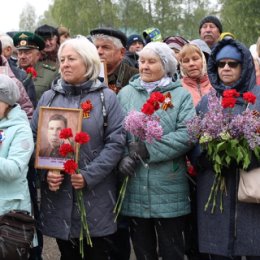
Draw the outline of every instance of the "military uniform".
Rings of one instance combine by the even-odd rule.
[[[57,63],[49,60],[41,60],[43,61],[38,61],[35,67],[35,68],[37,72],[37,76],[34,80],[34,83],[36,91],[36,99],[39,100],[41,96],[46,90],[50,89],[52,81],[59,75]]]
[[[36,34],[29,32],[23,31],[25,32],[20,32],[16,34],[15,35],[13,39],[15,47],[16,47],[19,53],[20,50],[37,49],[40,51],[43,50],[45,46],[44,39],[40,36]],[[35,106],[37,102],[43,91],[41,89],[43,84],[45,84],[45,89],[48,89],[50,84],[47,80],[50,78],[54,78],[55,77],[48,76],[48,73],[44,73],[44,70],[40,64],[36,64],[34,67],[37,73],[37,77],[33,78],[34,88],[34,93],[35,97],[34,104]],[[24,84],[27,84],[32,79],[27,76],[23,81]],[[51,72],[51,74],[53,74],[53,70],[47,69],[46,70]],[[52,69],[56,71],[56,67],[52,67]],[[40,90],[39,92],[38,88],[39,86]],[[46,76],[46,81],[45,79]]]

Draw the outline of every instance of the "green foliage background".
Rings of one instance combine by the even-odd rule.
[[[164,38],[171,35],[180,35],[189,40],[199,38],[199,34],[198,29],[200,21],[205,15],[215,15],[219,17],[223,25],[224,31],[232,32],[236,38],[248,46],[256,42],[260,32],[260,7],[259,0],[196,0],[94,0],[53,0],[49,8],[37,22],[33,21],[32,15],[28,16],[28,11],[24,10],[20,17],[20,29],[30,29],[46,23],[57,27],[61,25],[68,27],[73,35],[81,34],[88,35],[91,29],[99,27],[112,27],[121,29],[127,36],[133,33],[142,34],[143,30],[149,27],[155,27],[159,28]],[[31,17],[29,23],[27,18]]]

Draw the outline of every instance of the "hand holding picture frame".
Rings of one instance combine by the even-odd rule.
[[[53,107],[40,107],[39,111],[38,132],[37,136],[36,149],[35,168],[41,169],[58,170],[63,170],[63,164],[69,159],[62,157],[59,153],[59,148],[63,141],[59,136],[61,129],[67,128],[71,128],[73,135],[81,131],[82,123],[83,113],[82,109],[63,108]],[[78,146],[79,145],[75,144],[75,148],[76,161],[78,158]]]

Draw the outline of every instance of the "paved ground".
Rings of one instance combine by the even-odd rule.
[[[43,260],[59,260],[60,258],[60,254],[58,249],[57,246],[55,239],[48,237],[44,237],[44,241],[43,256]],[[136,260],[134,253],[133,251],[130,258],[130,260]],[[243,260],[245,260],[244,256],[242,259]],[[186,260],[187,260],[186,256],[185,259]]]
[[[44,239],[43,257],[43,260],[58,260],[60,259],[60,255],[56,242],[56,240],[52,238],[48,237],[45,236]],[[134,253],[132,252],[130,259],[131,260],[136,260]]]
[[[60,259],[60,255],[56,242],[56,240],[52,238],[48,237],[44,237],[43,257],[43,260],[58,260]]]

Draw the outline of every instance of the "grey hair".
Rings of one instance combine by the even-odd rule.
[[[138,52],[139,57],[141,56],[145,56],[146,53],[151,51],[159,57],[162,63],[166,75],[170,77],[173,77],[177,70],[177,61],[172,50],[166,43],[160,42],[149,42],[142,50]]]
[[[100,73],[100,68],[101,64],[99,56],[96,48],[94,44],[90,42],[87,38],[83,37],[79,37],[81,38],[75,38],[69,39],[62,43],[59,48],[58,53],[58,58],[60,62],[61,57],[61,53],[64,48],[64,47],[69,46],[75,50],[81,57],[87,68],[87,72],[84,76],[89,80],[96,80],[98,77]]]
[[[5,34],[0,34],[0,39],[2,44],[2,48],[10,47],[14,48],[14,45],[13,40],[9,35]]]
[[[97,34],[90,37],[92,38],[94,45],[95,43],[95,42],[97,39],[108,40],[112,42],[118,50],[119,49],[124,48],[123,44],[122,43],[118,38],[111,36],[110,36],[103,34]]]

